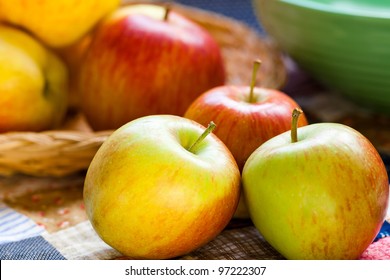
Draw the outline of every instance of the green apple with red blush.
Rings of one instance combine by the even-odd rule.
[[[240,169],[242,169],[247,159],[252,153],[256,149],[263,143],[273,137],[291,129],[291,111],[295,108],[300,106],[288,95],[278,90],[256,86],[256,78],[257,72],[261,64],[260,60],[254,61],[251,85],[225,85],[216,87],[207,91],[196,99],[189,107],[186,111],[184,117],[194,120],[203,125],[207,125],[211,120],[218,124],[215,133],[225,144],[232,153]],[[238,218],[248,218],[249,214],[242,196],[235,217]],[[299,122],[299,126],[307,125],[307,119],[303,115]]]
[[[114,132],[103,144],[94,157],[87,171],[84,188],[84,198],[86,211],[92,225],[100,237],[108,244],[129,258],[138,259],[167,259],[186,254],[202,246],[213,239],[224,229],[231,219],[237,206],[240,194],[240,172],[234,159],[227,147],[211,132],[214,126],[213,122],[206,128],[195,122],[178,116],[166,115],[155,115],[144,117],[131,121]]]
[[[224,84],[225,80],[225,69],[220,47],[216,41],[206,29],[167,6],[148,4],[131,4],[119,8],[104,19],[95,29],[91,43],[80,66],[78,86],[82,102],[82,109],[88,121],[94,130],[114,129],[134,119],[144,116],[158,114],[170,114],[182,116],[192,101],[202,93],[210,88]]]
[[[358,259],[376,237],[384,221],[388,206],[389,192],[388,176],[382,159],[373,145],[364,135],[345,125],[334,123],[319,123],[297,128],[297,121],[301,110],[294,110],[291,130],[274,137],[261,145],[247,160],[242,171],[242,183],[248,209],[253,223],[266,240],[287,259]]]

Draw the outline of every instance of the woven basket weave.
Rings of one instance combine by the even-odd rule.
[[[12,132],[0,134],[0,176],[11,176],[18,173],[35,176],[64,176],[81,171],[86,170],[97,150],[112,131],[104,131],[94,132],[89,129],[79,129],[80,123],[72,127],[67,127],[63,129],[37,133],[29,132]],[[249,84],[254,59],[262,59],[262,65],[258,74],[258,85],[271,88],[279,88],[285,83],[286,71],[280,54],[276,48],[243,23],[234,20],[221,15],[210,12],[175,4],[171,7],[182,13],[208,30],[221,46],[223,56],[225,61],[227,74],[227,84]],[[84,122],[81,127],[86,127]]]

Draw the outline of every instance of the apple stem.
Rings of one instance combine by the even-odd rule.
[[[208,135],[216,128],[216,124],[212,121],[211,121],[208,126],[205,130],[199,137],[188,149],[189,152],[193,152],[197,145]]]
[[[295,108],[292,113],[292,119],[291,138],[291,142],[294,143],[298,142],[298,137],[297,133],[298,127],[298,123],[299,117],[303,112],[301,109],[297,108]]]
[[[167,3],[165,6],[165,12],[163,20],[166,21],[168,20],[168,17],[171,10],[171,6],[170,3]]]
[[[261,64],[261,60],[255,60],[254,63],[253,67],[251,83],[250,88],[249,99],[249,103],[253,103],[255,102],[254,93],[254,88],[256,84],[256,78],[258,70],[259,69]]]

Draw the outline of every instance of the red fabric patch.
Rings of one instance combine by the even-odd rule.
[[[390,237],[385,237],[371,244],[362,255],[360,258],[362,260],[390,260]]]

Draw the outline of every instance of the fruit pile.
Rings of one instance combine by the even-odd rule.
[[[69,106],[78,106],[94,130],[114,130],[93,158],[85,178],[84,197],[86,211],[95,230],[104,241],[130,258],[166,259],[183,255],[209,242],[223,230],[232,218],[250,218],[269,243],[287,258],[302,259],[357,259],[375,237],[385,217],[389,193],[388,178],[383,162],[372,144],[359,132],[340,124],[309,124],[296,102],[290,97],[278,90],[256,86],[256,74],[261,63],[255,59],[251,84],[238,86],[226,84],[224,63],[219,46],[207,31],[168,6],[141,4],[121,6],[118,0],[81,1],[77,9],[69,9],[70,1],[46,1],[46,5],[32,1],[0,1],[0,18],[3,22],[0,29],[0,131],[39,131],[56,128],[62,121]]]
[[[75,3],[71,1],[0,1],[0,59],[1,63],[0,70],[0,132],[17,131],[41,131],[56,128],[63,122],[68,106],[69,72],[67,63],[61,57],[71,45],[78,45],[82,37],[93,28],[102,17],[118,7],[119,0],[98,1],[92,0],[87,0],[75,7]]]

